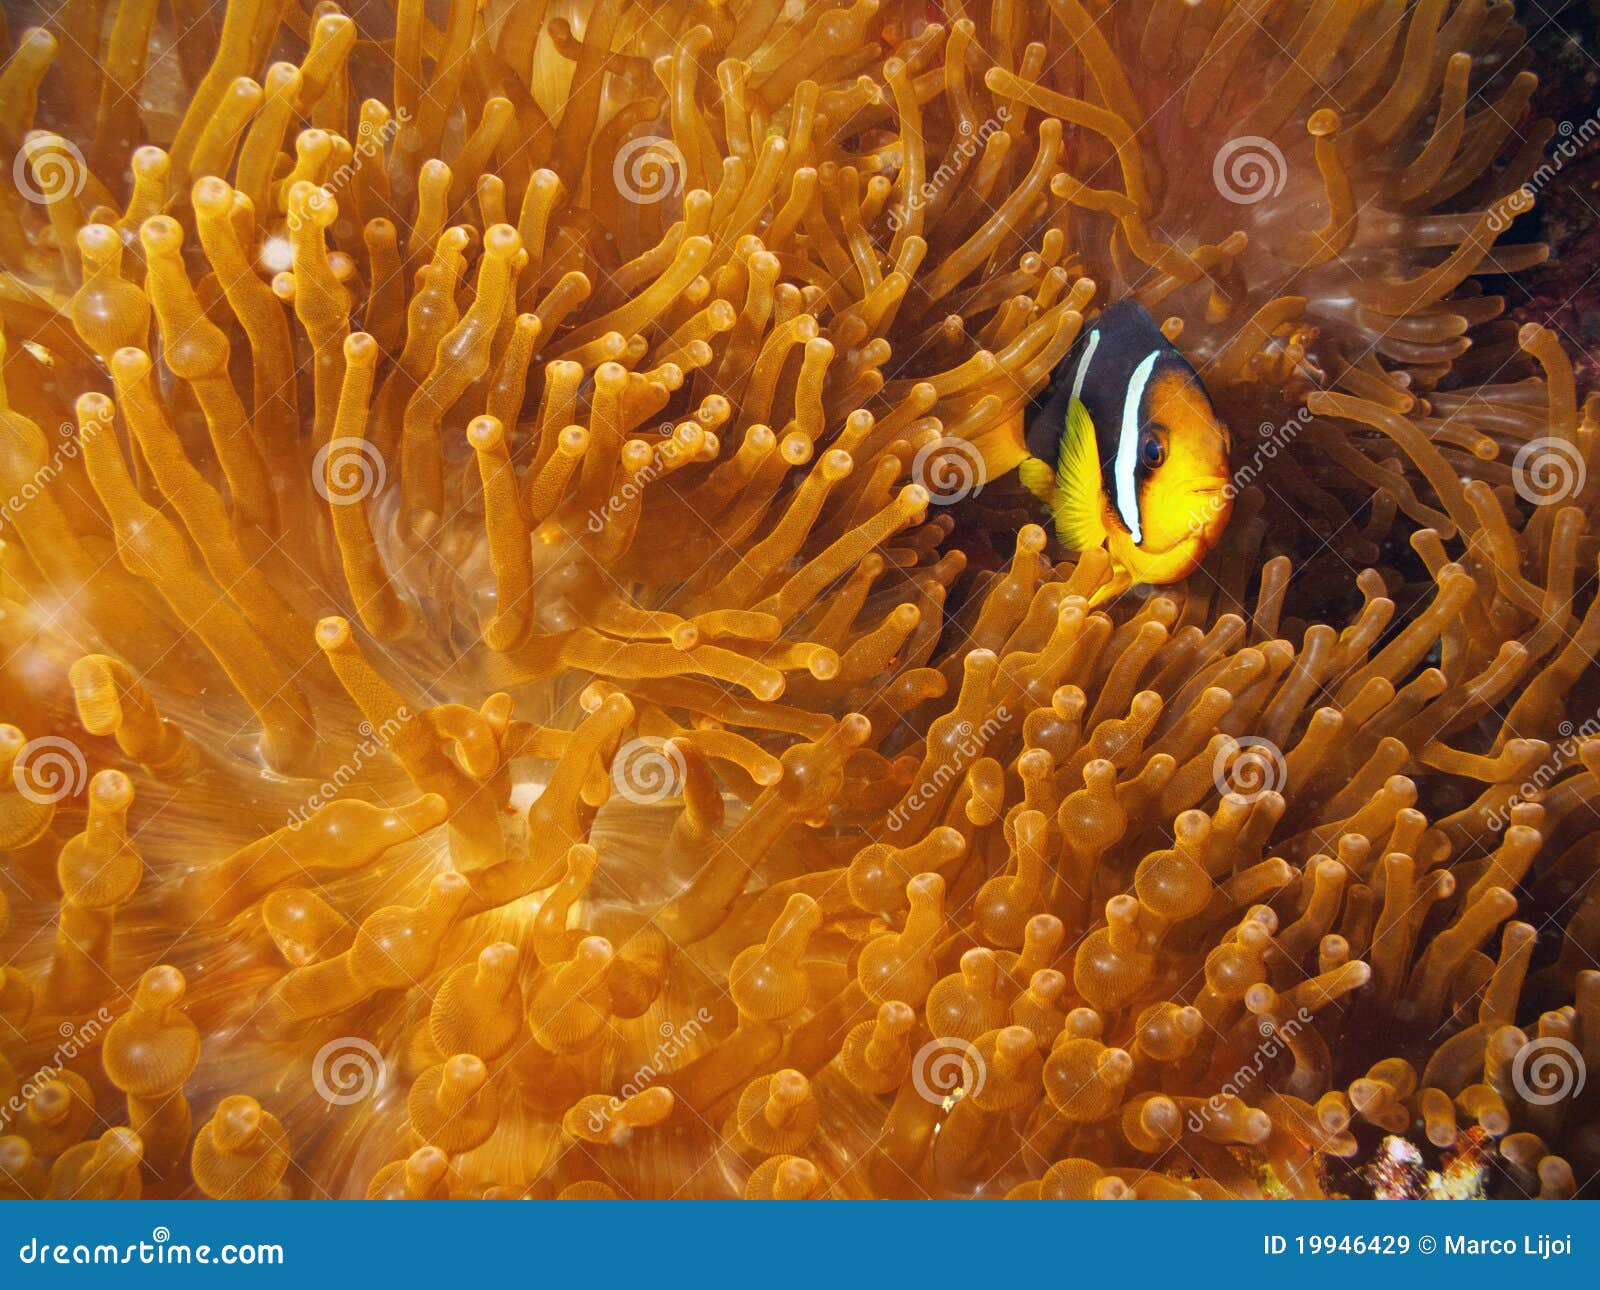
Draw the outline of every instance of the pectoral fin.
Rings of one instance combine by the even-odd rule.
[[[1107,539],[1102,514],[1103,485],[1094,424],[1082,402],[1074,398],[1070,404],[1056,472],[1054,506],[1056,531],[1064,546],[1079,551],[1099,546]]]

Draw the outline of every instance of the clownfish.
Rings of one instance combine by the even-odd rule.
[[[1006,444],[984,443],[986,469],[1017,469],[1019,480],[1051,509],[1058,538],[1071,552],[1105,547],[1112,559],[1115,580],[1107,595],[1131,584],[1167,584],[1188,576],[1220,538],[1231,512],[1230,434],[1217,415],[1197,373],[1140,305],[1126,300],[1107,307],[1080,337],[1025,414],[1005,429]]]

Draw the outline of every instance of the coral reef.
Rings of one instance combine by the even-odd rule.
[[[1526,119],[1536,80],[1511,5],[1483,0],[1052,0],[1047,4],[454,0],[445,8],[75,1],[41,27],[11,21],[0,85],[1,494],[0,848],[0,1195],[294,1197],[1319,1196],[1482,1161],[1492,1194],[1574,1196],[1600,1171],[1600,898],[1597,487],[1600,416],[1550,329],[1510,323],[1479,280],[1536,265],[1543,248],[1495,242],[1531,202],[1551,123]],[[1095,308],[1138,299],[1196,364],[1235,434],[1237,499],[1223,543],[1185,584],[1089,605],[1111,572],[1103,552],[1058,562],[1026,492],[982,475],[976,446],[1025,409]]]

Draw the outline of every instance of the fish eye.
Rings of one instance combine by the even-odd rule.
[[[1139,452],[1142,464],[1149,469],[1159,468],[1166,459],[1167,451],[1165,443],[1155,431],[1146,431],[1141,439]]]

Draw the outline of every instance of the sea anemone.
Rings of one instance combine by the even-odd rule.
[[[0,90],[1,490],[0,609],[0,1196],[1229,1196],[1354,1194],[1394,1137],[1425,1161],[1485,1160],[1494,1193],[1570,1197],[1600,1168],[1600,893],[1595,480],[1599,419],[1551,330],[1508,325],[1478,279],[1528,268],[1543,249],[1495,243],[1536,196],[1550,124],[1526,121],[1534,86],[1510,4],[1488,0],[1234,0],[581,4],[401,0],[390,10],[86,1],[7,40]],[[1103,551],[1061,562],[1029,494],[983,472],[981,447],[1033,399],[1096,309],[1138,299],[1197,366],[1236,438],[1233,520],[1219,548],[1185,584],[1101,598],[1113,574]]]

